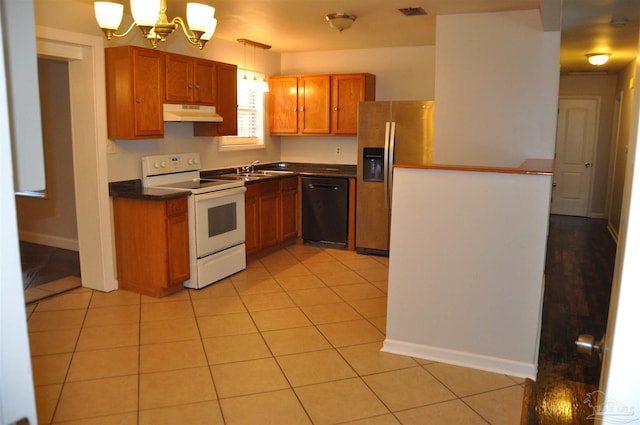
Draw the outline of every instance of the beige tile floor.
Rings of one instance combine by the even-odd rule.
[[[398,424],[476,424],[513,425],[519,423],[524,383],[521,379],[380,352],[385,330],[388,258],[363,256],[353,252],[296,244],[250,263],[246,270],[202,290],[185,290],[166,298],[156,299],[125,291],[105,293],[82,288],[27,306],[39,424],[209,424],[368,424],[375,425]]]

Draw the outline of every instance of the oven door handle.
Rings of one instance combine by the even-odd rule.
[[[232,196],[237,194],[241,194],[247,190],[243,185],[242,187],[233,188],[229,189],[224,189],[212,192],[201,194],[197,194],[195,198],[196,202],[225,197]]]

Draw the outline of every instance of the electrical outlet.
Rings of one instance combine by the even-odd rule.
[[[340,155],[341,152],[341,148],[340,147],[336,147],[336,155]]]

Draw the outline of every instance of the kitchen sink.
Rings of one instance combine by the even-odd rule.
[[[261,179],[278,176],[286,174],[293,174],[293,171],[267,170],[256,170],[252,172],[232,173],[224,174],[216,176],[216,178],[231,179],[241,179],[247,181]]]

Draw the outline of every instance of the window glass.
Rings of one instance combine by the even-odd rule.
[[[237,136],[227,136],[221,138],[220,146],[220,150],[249,149],[264,148],[264,83],[264,78],[262,74],[245,71],[239,69],[237,89],[238,109],[237,114],[238,132]]]

